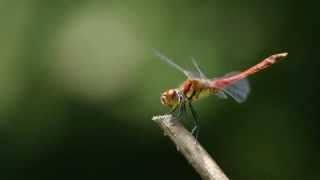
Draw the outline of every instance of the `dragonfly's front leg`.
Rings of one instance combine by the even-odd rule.
[[[186,107],[185,103],[180,103],[170,111],[169,114],[174,114],[177,110],[176,116],[178,120],[185,118],[187,117],[185,117],[186,115]]]
[[[177,119],[181,120],[186,118],[186,112],[187,114],[186,110],[186,106],[185,103],[181,103],[179,106],[178,112],[177,115]]]
[[[178,105],[173,108],[172,109],[169,113],[170,114],[172,114],[178,109],[179,105]]]
[[[191,132],[195,137],[197,140],[199,133],[199,127],[200,129],[199,124],[199,120],[197,112],[196,112],[191,103],[192,102],[187,103],[189,104],[189,108],[190,108],[193,119],[194,127],[193,127]]]
[[[181,91],[177,91],[178,99],[179,97],[179,102],[177,106],[172,109],[170,113],[172,114],[173,113],[177,110],[178,110],[177,115],[177,119],[180,119],[178,120],[185,118],[186,118],[186,102],[187,102],[185,97],[183,93]]]

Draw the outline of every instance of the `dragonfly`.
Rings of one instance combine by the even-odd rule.
[[[192,104],[192,103],[210,95],[215,95],[220,98],[225,99],[229,97],[233,98],[236,102],[241,103],[245,102],[250,92],[250,87],[248,82],[247,77],[269,67],[274,64],[285,58],[288,54],[287,52],[275,54],[268,57],[264,59],[257,64],[243,71],[239,72],[232,72],[220,77],[214,78],[208,78],[203,72],[195,59],[196,58],[191,57],[192,63],[196,71],[189,71],[175,63],[166,56],[158,51],[153,49],[155,55],[162,61],[179,71],[185,75],[187,79],[177,88],[167,89],[161,94],[160,99],[161,104],[170,108],[171,108],[170,114],[177,112],[177,118],[181,120],[183,116],[186,116],[186,110],[188,106],[190,110],[193,118],[193,127],[191,132],[197,139],[199,134],[199,120],[198,115]]]

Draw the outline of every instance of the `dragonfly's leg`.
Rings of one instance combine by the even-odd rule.
[[[189,102],[189,106],[191,111],[191,113],[193,117],[194,127],[193,127],[191,132],[195,137],[197,140],[199,133],[199,127],[200,129],[199,125],[199,121],[197,112],[196,112],[191,103],[192,102]]]
[[[170,114],[174,113],[178,108],[179,105],[175,106],[169,113]]]
[[[177,119],[180,120],[184,118],[186,114],[186,107],[185,103],[181,103],[179,106],[179,107],[177,115]]]
[[[184,94],[180,91],[177,91],[178,96],[179,100],[178,108],[177,119],[180,119],[178,120],[185,118],[186,118],[186,103]]]

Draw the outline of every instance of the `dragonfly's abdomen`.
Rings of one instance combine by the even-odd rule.
[[[212,94],[212,89],[205,83],[200,80],[186,80],[180,87],[181,90],[188,99],[194,101],[199,99],[203,97],[210,96],[208,95]]]

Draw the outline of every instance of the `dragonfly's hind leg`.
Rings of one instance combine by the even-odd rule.
[[[195,137],[197,140],[199,133],[199,127],[200,129],[199,124],[199,120],[197,112],[196,112],[191,103],[192,102],[187,103],[189,104],[189,108],[190,108],[193,119],[194,127],[193,127],[191,132]]]

